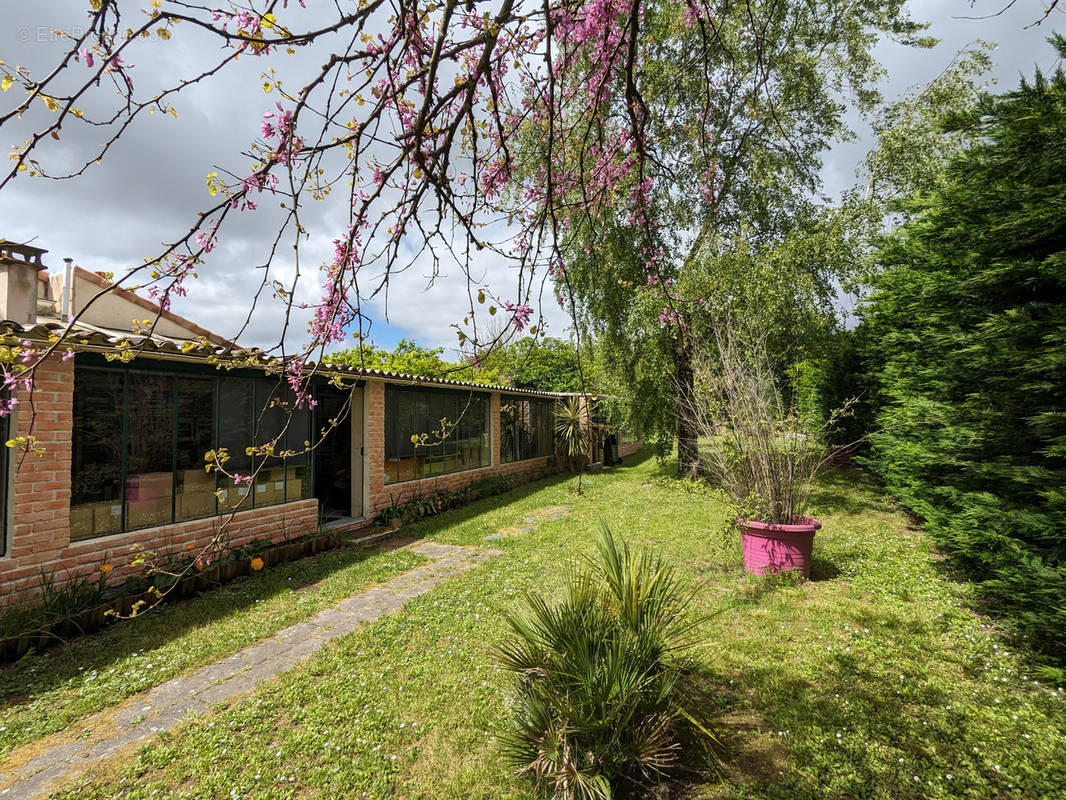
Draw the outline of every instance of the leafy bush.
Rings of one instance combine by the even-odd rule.
[[[863,333],[876,390],[878,434],[871,436],[870,464],[904,506],[922,518],[933,535],[982,583],[984,589],[1045,651],[1066,657],[1066,354],[1066,77],[1061,70],[1049,79],[1042,76],[1001,97],[985,97],[959,125],[976,126],[981,142],[954,158],[935,191],[909,198],[899,208],[908,221],[880,244],[876,257],[881,271],[873,280],[873,292],[864,313]]]
[[[598,544],[599,560],[568,572],[563,598],[557,605],[540,595],[528,595],[528,615],[506,615],[514,637],[494,650],[499,665],[514,673],[516,699],[512,724],[500,737],[505,753],[517,769],[562,800],[657,796],[687,767],[708,769],[714,740],[706,714],[709,704],[700,684],[701,666],[687,653],[693,642],[694,623],[687,614],[694,592],[683,585],[669,566],[645,552],[636,555],[623,543],[620,548],[604,524]]]

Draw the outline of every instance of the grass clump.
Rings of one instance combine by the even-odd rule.
[[[500,737],[506,754],[518,771],[532,776],[537,785],[561,800],[605,800],[609,798],[659,796],[684,768],[707,769],[712,763],[710,747],[714,740],[705,711],[709,707],[699,681],[702,672],[699,662],[690,655],[696,623],[688,612],[695,594],[661,559],[617,543],[603,522],[597,544],[599,558],[568,572],[561,600],[557,604],[538,594],[527,595],[528,615],[506,615],[512,637],[495,648],[498,665],[514,674],[516,702],[510,725]]]

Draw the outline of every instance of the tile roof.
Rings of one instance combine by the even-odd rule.
[[[147,335],[95,325],[80,324],[67,331],[67,337],[82,349],[113,351],[131,349],[153,354],[161,359],[184,360],[203,360],[213,357],[222,362],[241,362],[241,366],[255,367],[259,361],[265,370],[271,366],[273,358],[256,348],[223,347],[213,343],[205,344],[194,339],[181,339],[157,334]],[[378,369],[369,369],[339,364],[316,364],[309,362],[304,369],[305,374],[313,370],[319,374],[345,377],[372,378],[394,383],[477,389],[544,397],[567,397],[574,393],[539,391],[485,383],[423,376]],[[63,334],[67,327],[59,322],[39,323],[33,326],[23,326],[11,321],[0,321],[0,329],[7,329],[11,334],[42,342]]]

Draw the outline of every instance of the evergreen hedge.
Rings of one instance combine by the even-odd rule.
[[[1049,78],[1041,74],[1007,95],[984,97],[971,113],[950,123],[980,126],[979,143],[955,156],[937,190],[908,198],[899,208],[906,221],[881,241],[876,254],[878,268],[863,315],[862,334],[876,414],[868,462],[902,504],[925,521],[928,528],[1037,645],[1062,660],[1066,658],[1066,238],[1066,78],[1060,70]]]

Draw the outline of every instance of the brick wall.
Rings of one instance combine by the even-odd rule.
[[[10,436],[35,436],[46,452],[42,457],[11,451],[9,472],[7,553],[0,561],[0,604],[35,596],[43,570],[61,580],[68,575],[97,576],[101,564],[113,564],[112,585],[143,571],[129,566],[133,553],[140,547],[162,557],[168,554],[193,554],[212,542],[224,522],[223,540],[226,547],[238,547],[253,540],[269,539],[276,542],[314,532],[317,527],[319,501],[312,499],[240,512],[235,515],[202,519],[71,542],[69,512],[71,493],[71,443],[74,363],[53,358],[39,366],[32,395],[21,391]],[[564,460],[546,457],[501,464],[500,393],[490,393],[489,414],[491,465],[482,468],[396,484],[385,484],[385,382],[370,379],[363,389],[366,407],[365,430],[364,516],[368,521],[391,503],[390,493],[398,502],[440,490],[451,491],[497,476],[531,480],[558,471]],[[619,445],[622,457],[639,451],[641,443]]]
[[[256,539],[280,540],[314,532],[317,527],[317,499],[306,500],[242,512],[229,516],[201,519],[74,542],[70,542],[71,442],[74,362],[52,357],[38,368],[32,393],[18,392],[19,403],[10,436],[35,436],[45,451],[43,456],[10,451],[8,504],[7,553],[0,560],[0,604],[36,597],[42,569],[62,582],[68,575],[97,576],[102,563],[115,566],[109,580],[113,585],[144,570],[129,566],[134,548],[142,547],[161,556],[172,553],[193,553],[212,542],[220,523],[226,522],[223,537],[228,547],[237,547]]]

